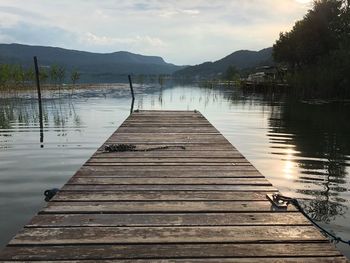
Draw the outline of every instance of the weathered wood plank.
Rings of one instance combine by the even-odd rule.
[[[120,158],[131,157],[136,158],[153,157],[170,158],[174,157],[176,158],[180,157],[183,158],[192,157],[203,158],[207,157],[214,158],[212,157],[219,158],[243,158],[243,155],[237,151],[229,150],[231,151],[196,151],[180,150],[182,149],[177,150],[173,148],[165,151],[164,150],[144,151],[138,151],[116,152],[107,152],[99,151],[94,154],[94,158]]]
[[[129,142],[129,143],[134,145],[139,149],[147,149],[156,147],[169,146],[170,146],[169,149],[163,149],[160,151],[164,152],[174,150],[175,146],[179,147],[177,146],[185,147],[185,151],[192,151],[194,150],[199,151],[228,151],[232,150],[233,151],[237,151],[232,145],[225,143],[227,142],[219,143],[214,143],[210,142],[206,141],[208,142],[196,143],[187,143],[189,142],[184,143],[168,142],[166,144],[159,142],[161,143],[143,142],[145,143],[133,142]],[[103,151],[106,144],[110,144],[115,142],[108,140],[107,141],[107,142],[99,148],[99,151]],[[184,151],[184,150],[181,149],[181,151]]]
[[[347,258],[339,256],[335,257],[322,257],[314,256],[312,257],[272,257],[274,258],[269,257],[261,258],[262,257],[248,258],[241,258],[243,257],[235,258],[185,258],[179,259],[175,258],[157,259],[152,258],[151,261],[153,263],[198,263],[235,263],[239,262],[246,263],[348,263]],[[70,261],[62,260],[58,262],[65,263],[98,263],[102,262],[109,263],[115,262],[122,263],[150,263],[150,259],[119,259],[115,260],[68,260]],[[13,263],[23,263],[29,261],[19,261],[1,261],[0,262]],[[46,262],[53,263],[58,261],[47,260],[43,261],[39,260],[35,260],[35,262]]]
[[[210,167],[206,166],[207,170],[203,170],[201,166],[197,166],[197,170],[192,169],[195,167],[187,167],[189,166],[175,168],[171,166],[156,167],[152,166],[143,167],[133,166],[128,166],[126,170],[125,167],[118,167],[118,169],[114,169],[114,167],[110,166],[84,166],[76,172],[76,176],[104,176],[127,177],[150,177],[167,178],[172,177],[183,178],[194,177],[209,178],[213,177],[218,178],[228,177],[233,178],[259,178],[263,177],[254,167],[246,166],[235,166],[229,167],[228,171],[225,166],[217,167],[212,166],[218,170],[215,170]]]
[[[153,127],[155,128],[149,127],[121,127],[117,130],[119,134],[126,133],[143,133],[141,134],[148,133],[163,133],[172,134],[176,133],[177,134],[182,133],[186,134],[190,133],[209,134],[220,134],[215,128],[211,127],[194,127],[188,126],[190,127]]]
[[[197,142],[197,143],[210,141],[211,143],[220,142],[225,143],[229,142],[219,133],[213,134],[209,134],[201,133],[203,134],[195,133],[197,134],[187,133],[153,133],[151,137],[149,133],[134,133],[130,134],[122,133],[116,133],[111,136],[109,140],[143,140],[147,141],[153,139],[153,140],[157,139],[159,141],[169,141],[173,142],[174,141]]]
[[[211,144],[220,143],[229,143],[221,134],[197,134],[199,133],[194,134],[190,133],[186,134],[182,133],[173,134],[159,133],[153,133],[152,136],[149,136],[149,133],[133,133],[129,134],[121,133],[114,133],[108,140],[108,142],[134,143],[138,142],[139,143],[149,142],[166,144],[171,143],[203,143],[210,142]]]
[[[75,177],[77,176],[71,178],[68,182],[68,184],[89,184],[96,185],[100,184],[117,185],[130,185],[134,184],[153,185],[160,185],[165,184],[172,185],[170,184],[181,185],[260,185],[271,186],[271,183],[264,178],[200,178],[127,178],[105,177]]]
[[[208,173],[216,173],[220,174],[229,173],[232,175],[241,173],[246,172],[252,172],[257,173],[256,168],[251,165],[247,166],[236,166],[231,164],[229,165],[211,165],[204,164],[196,166],[189,165],[175,166],[169,165],[165,166],[151,165],[135,165],[119,166],[117,170],[114,166],[95,166],[91,165],[81,167],[84,171],[88,170],[97,172],[102,171],[102,172],[113,171],[117,173],[132,172],[136,171],[139,172],[155,172],[159,171],[165,173],[174,173],[178,172],[186,174],[194,173],[198,172],[204,175]]]
[[[42,211],[42,213],[131,213],[154,212],[234,212],[270,212],[275,210],[268,201],[135,201],[131,202],[127,201],[123,202],[103,202],[50,202]],[[287,211],[297,211],[297,209],[293,206],[289,206]]]
[[[190,158],[190,157],[185,158],[178,156],[180,157],[130,157],[116,158],[112,158],[98,157],[100,158],[93,157],[88,160],[88,163],[136,163],[134,162],[141,163],[204,163],[202,164],[209,163],[248,163],[247,159],[243,158],[233,158],[211,157],[203,157],[205,158],[200,157],[194,158],[195,157]]]
[[[179,123],[169,122],[170,123],[164,122],[151,122],[135,121],[131,120],[127,121],[126,119],[126,121],[122,123],[120,127],[199,127],[197,128],[204,127],[213,127],[210,123],[206,122],[195,122],[197,123],[189,122],[183,122]]]
[[[236,201],[262,201],[267,200],[266,195],[267,192],[245,192],[213,191],[172,191],[163,190],[159,191],[108,191],[98,192],[84,191],[80,192],[70,191],[61,191],[54,197],[53,201],[124,201],[177,201],[209,201],[223,201],[227,200]]]
[[[7,247],[0,256],[1,259],[9,260],[13,259],[20,260],[94,260],[139,259],[145,259],[149,261],[129,261],[132,262],[161,262],[291,262],[308,262],[312,263],[325,262],[347,262],[345,261],[336,261],[338,258],[343,260],[339,252],[335,250],[333,246],[325,243],[279,244],[230,244],[225,243],[221,244],[166,244],[160,245],[156,244],[128,245],[117,245],[61,246],[21,247]],[[313,262],[311,259],[304,261],[305,257],[317,257]],[[296,255],[299,257],[289,259],[283,257],[292,257]],[[275,257],[283,261],[274,261],[273,257]],[[323,261],[322,257],[326,257],[327,261]],[[241,258],[246,256],[246,260]],[[270,257],[265,260],[264,257]]]
[[[204,118],[194,118],[189,116],[177,117],[154,116],[139,116],[137,117],[135,116],[131,119],[127,119],[127,121],[141,122],[160,123],[171,123],[178,124],[189,123],[189,122],[195,125],[198,124],[206,124],[209,122]]]
[[[61,191],[141,191],[139,190],[146,191],[163,191],[167,190],[172,191],[230,191],[243,192],[247,191],[250,192],[254,191],[261,192],[277,192],[277,189],[271,186],[262,186],[240,185],[71,185],[67,184],[61,188]]]
[[[185,214],[181,213],[177,214],[58,214],[46,214],[35,216],[26,227],[83,227],[106,226],[110,227],[123,226],[215,226],[233,226],[256,225],[297,225],[312,225],[304,216],[299,213],[287,213],[283,212],[277,213],[268,213],[191,213]]]
[[[177,163],[177,162],[137,162],[122,162],[122,159],[118,159],[117,162],[95,162],[89,161],[84,164],[84,166],[90,166],[88,165],[99,166],[183,166],[204,166],[202,165],[211,166],[229,166],[227,167],[236,166],[253,166],[248,162],[235,162],[237,161],[231,162],[191,162],[187,163],[181,162]]]
[[[305,242],[310,241],[317,242],[328,241],[323,235],[312,226],[246,226],[218,226],[208,227],[199,226],[195,227],[88,227],[52,228],[24,228],[15,238],[10,241],[9,245],[55,245],[60,244],[64,245],[73,244],[111,244],[116,243],[121,244],[125,243],[130,244],[134,243],[138,244],[151,243],[189,243],[230,242],[234,243],[251,242]]]

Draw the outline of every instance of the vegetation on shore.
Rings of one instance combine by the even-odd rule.
[[[296,22],[292,30],[288,32],[281,33],[279,38],[273,46],[273,56],[276,62],[288,67],[289,73],[288,80],[297,95],[304,98],[342,98],[350,96],[350,21],[350,2],[346,0],[317,0],[302,20]]]
[[[0,64],[0,89],[14,88],[26,88],[31,87],[35,85],[35,75],[34,68],[25,68],[20,65],[4,64]],[[63,66],[55,65],[50,66],[52,67],[41,67],[39,71],[39,78],[42,84],[49,84],[60,87],[68,77],[73,86],[79,81],[80,77],[80,73],[76,70],[71,71],[69,77],[66,70]]]

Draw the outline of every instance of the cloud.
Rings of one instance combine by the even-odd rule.
[[[290,29],[297,19],[301,19],[310,5],[302,2],[307,0],[218,0],[214,1],[198,0],[189,1],[185,0],[117,0],[75,0],[73,5],[71,0],[50,1],[38,0],[26,0],[24,5],[22,0],[1,0],[0,7],[0,42],[16,42],[30,44],[51,45],[96,52],[110,52],[122,50],[150,55],[160,55],[170,62],[181,64],[194,64],[209,60],[216,60],[238,49],[251,49],[258,50],[272,45],[280,32]]]
[[[162,17],[171,17],[180,15],[187,15],[194,16],[200,14],[200,11],[195,9],[172,9],[166,10],[160,10],[159,12],[159,16]]]
[[[15,25],[17,26],[7,27],[2,27],[0,24],[0,35],[7,43],[11,42],[15,42],[28,44],[50,45],[55,46],[64,46],[72,40],[76,39],[76,36],[72,33],[63,29],[56,27],[51,27],[41,26],[20,22]]]
[[[95,44],[104,46],[118,44],[140,45],[146,45],[154,47],[161,47],[165,46],[165,44],[161,39],[148,36],[138,36],[126,38],[111,37],[105,36],[98,36],[90,32],[87,32],[81,41],[85,42],[86,41],[90,44],[94,45]]]

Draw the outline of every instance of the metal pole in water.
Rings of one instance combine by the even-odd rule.
[[[132,82],[131,76],[129,74],[128,76],[129,82],[132,98],[131,106],[130,110],[130,114],[132,114],[133,111],[135,98],[134,93]]]
[[[133,87],[131,77],[129,74],[128,76],[130,87],[132,97],[133,101],[135,99]]]
[[[38,57],[34,56],[35,75],[36,79],[37,91],[38,96],[39,114],[40,132],[40,143],[44,143],[43,142],[44,137],[43,128],[43,121],[42,104],[41,91],[39,73],[39,69],[38,65],[37,58]],[[43,148],[43,145],[41,144],[41,148]]]

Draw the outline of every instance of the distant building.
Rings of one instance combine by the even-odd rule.
[[[277,67],[271,66],[263,66],[261,67],[257,67],[256,70],[257,72],[249,75],[246,80],[248,82],[256,84],[260,84],[268,82],[284,82],[284,77],[286,70],[287,69],[278,69]]]

